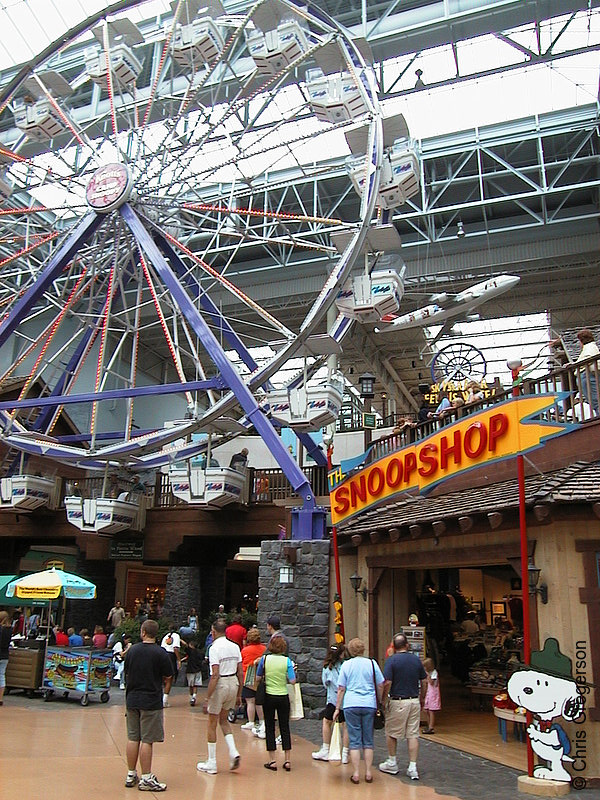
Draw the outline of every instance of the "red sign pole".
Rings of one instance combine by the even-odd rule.
[[[530,664],[531,654],[530,611],[528,573],[528,550],[526,516],[524,458],[521,453],[517,457],[518,492],[519,500],[520,546],[521,568],[522,601],[523,605],[523,638],[524,660],[525,664]],[[513,381],[512,396],[516,398],[520,395],[519,373],[522,366],[520,362],[518,366],[510,367]],[[533,776],[533,753],[530,740],[528,735],[527,740],[527,770],[529,778]],[[532,721],[531,713],[527,711],[527,722],[529,727]]]

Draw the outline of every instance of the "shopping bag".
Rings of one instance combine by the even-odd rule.
[[[304,718],[304,714],[302,698],[300,686],[298,683],[288,685],[288,693],[290,701],[290,720],[298,720]]]
[[[336,762],[341,762],[342,748],[341,724],[337,722],[333,725],[328,758],[329,762],[335,761]]]
[[[254,664],[250,664],[247,668],[244,680],[244,686],[251,689],[256,690],[256,682],[257,678],[256,673],[256,667]]]

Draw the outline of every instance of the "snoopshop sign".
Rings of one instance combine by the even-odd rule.
[[[561,399],[558,393],[516,398],[491,407],[445,427],[419,442],[379,459],[355,474],[344,475],[341,468],[329,474],[332,521],[335,525],[398,494],[413,489],[425,494],[442,481],[476,467],[516,456],[540,447],[547,439],[571,430],[573,426],[533,419]]]

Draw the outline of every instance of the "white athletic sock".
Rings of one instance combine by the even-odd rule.
[[[208,761],[211,762],[216,762],[216,742],[212,743],[213,742],[208,742]]]
[[[390,763],[394,764],[398,763],[397,762],[395,754],[394,756],[388,756],[388,759]]]
[[[239,755],[239,753],[236,747],[234,739],[233,734],[229,733],[224,737],[228,748],[230,757],[233,758]]]
[[[331,745],[324,743],[321,745],[321,750],[324,752],[328,753]]]
[[[417,763],[413,761],[412,760],[409,764],[408,768],[412,770],[417,768]]]
[[[147,780],[151,777],[152,773],[148,773],[146,774],[142,774],[142,780]]]
[[[128,777],[133,777],[137,775],[137,773],[135,769],[133,770],[128,770]]]

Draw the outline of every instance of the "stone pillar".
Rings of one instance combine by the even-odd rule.
[[[190,566],[171,566],[168,572],[165,594],[165,600],[162,615],[164,619],[170,620],[177,629],[182,625],[186,624],[187,617],[192,606],[198,611],[200,600],[200,580],[198,567]]]
[[[328,646],[329,600],[329,551],[330,545],[329,540],[279,541],[262,541],[259,571],[259,591],[258,624],[264,638],[267,618],[272,615],[280,616],[283,631],[289,642],[289,656],[297,663],[298,679],[301,684],[306,717],[316,717],[318,711],[325,707],[325,693],[321,680],[322,667]],[[293,566],[294,575],[292,583],[280,583],[280,567]],[[284,553],[294,549],[296,563],[289,564],[294,560],[294,553],[290,558]]]

